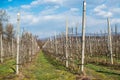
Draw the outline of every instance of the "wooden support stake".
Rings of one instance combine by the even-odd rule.
[[[0,35],[1,43],[1,63],[3,63],[3,43],[2,38],[2,34]]]
[[[19,64],[18,66],[19,62],[19,35],[20,23],[20,13],[18,13],[17,16],[17,51],[16,64],[17,62],[16,67],[16,73],[18,76],[19,72]]]
[[[109,18],[107,18],[108,26],[108,35],[109,45],[109,49],[111,61],[111,64],[113,64],[113,59],[112,46],[112,42],[111,33],[111,29],[110,22]]]
[[[66,19],[66,67],[68,67],[68,55],[69,57],[68,52],[68,19]]]
[[[85,51],[85,33],[86,21],[86,1],[84,0],[83,3],[83,11],[82,24],[82,61],[81,70],[84,74],[84,61],[85,55],[84,57]]]

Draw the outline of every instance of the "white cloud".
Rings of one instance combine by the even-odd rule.
[[[97,15],[102,16],[106,18],[107,17],[111,17],[112,15],[112,13],[111,12],[101,11],[97,13]]]
[[[69,27],[73,27],[76,26],[76,23],[79,23],[79,28],[81,28],[81,19],[80,13],[83,14],[80,12],[82,8],[77,8],[79,7],[77,6],[72,6],[70,5],[80,4],[77,2],[83,2],[79,0],[35,0],[30,3],[31,4],[25,5],[21,5],[21,27],[28,27],[29,30],[34,33],[44,37],[50,34],[52,35],[52,32],[56,31],[59,32],[63,32],[65,29],[65,24],[66,16],[68,16],[69,23]],[[114,16],[117,12],[119,15],[120,9],[119,7],[117,8],[114,7],[110,9],[107,4],[102,4],[98,6],[97,7],[93,7],[92,9],[88,7],[87,7],[88,9],[93,11],[93,8],[94,8],[94,12],[97,17],[96,19],[96,16],[93,16],[92,17],[93,13],[90,17],[89,11],[88,10],[87,17],[87,25],[86,29],[95,32],[95,31],[97,32],[101,29],[105,29],[106,27],[106,19],[102,18],[99,19],[98,16],[101,17],[105,17],[105,18],[109,16],[113,16],[114,13]],[[16,7],[15,9],[11,7],[10,9],[9,7],[9,11],[11,18],[11,23],[12,21],[15,25],[16,23],[16,16],[15,16],[18,10]],[[111,19],[111,24],[120,23],[120,19],[118,18],[113,18],[115,19]],[[35,10],[34,9],[36,6],[37,8],[44,4],[47,5],[45,8],[40,11]],[[67,10],[62,10],[64,11],[59,12],[59,8],[61,11],[61,8],[67,8]],[[32,9],[29,11],[25,10],[27,9]],[[65,7],[68,6],[69,4],[69,7]],[[67,2],[71,1],[70,2],[70,3]],[[37,11],[37,13],[35,12],[36,11]],[[89,5],[88,3],[87,5]],[[80,5],[78,6],[80,7]],[[32,10],[33,12],[31,12]]]
[[[21,19],[22,23],[32,25],[36,24],[38,22],[38,18],[35,16],[31,14],[26,14],[28,15],[24,14],[21,16]]]
[[[45,15],[47,16],[43,16],[44,20],[57,20],[62,18],[62,16],[56,15]]]
[[[87,16],[87,24],[88,28],[90,24],[90,26],[95,26],[105,23],[105,20],[101,19],[97,19],[97,18],[91,16]]]
[[[36,6],[40,5],[42,2],[41,0],[37,0],[33,1],[29,4],[25,5],[21,5],[21,8],[25,9],[29,9]]]
[[[39,13],[41,14],[39,15],[51,15],[56,13],[56,10],[60,7],[58,6],[54,6],[51,8],[52,7],[47,8]]]
[[[32,1],[30,5],[33,6],[34,5],[38,5],[42,3],[42,1],[40,0],[34,0],[36,1]]]
[[[111,18],[111,23],[114,24],[120,24],[120,19],[118,18],[113,18],[112,20]]]
[[[87,4],[88,2],[89,4],[94,6],[95,5],[101,4],[102,3],[106,1],[107,0],[91,0],[93,1],[89,0],[86,0]]]
[[[77,8],[70,8],[70,11],[75,12],[79,11],[79,9]]]
[[[120,14],[120,8],[116,7],[118,8],[114,8],[110,9],[111,11],[115,13]]]
[[[58,4],[62,4],[64,0],[44,0],[44,3],[53,3]]]
[[[100,5],[95,8],[94,9],[95,12],[98,12],[102,10],[103,9],[107,8],[108,7],[104,4],[103,4],[101,5]]]
[[[32,7],[29,5],[22,5],[21,8],[26,9],[30,9]]]
[[[69,7],[69,9],[72,5],[72,7],[77,5],[80,4],[81,6],[82,1],[78,0],[35,0],[33,1],[29,4],[22,5],[21,8],[26,9],[33,8],[39,6],[43,4],[45,4],[50,5],[48,4],[63,6],[61,7],[65,6],[63,7]]]
[[[112,12],[108,10],[108,8],[105,4],[101,4],[103,5],[100,5],[95,8],[94,9],[95,14],[99,16],[106,17],[110,17],[114,14]]]
[[[25,9],[29,9],[40,5],[43,4],[51,4],[49,3],[58,4],[62,4],[62,1],[64,0],[37,0],[33,1],[29,4],[25,5],[21,5],[21,8]],[[58,6],[55,7],[58,8]]]

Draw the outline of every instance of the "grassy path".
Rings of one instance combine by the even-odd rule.
[[[96,79],[103,80],[120,80],[120,70],[116,70],[108,69],[107,67],[99,66],[91,64],[87,64],[89,65],[86,65],[86,69],[85,69],[88,76],[93,77]]]
[[[56,65],[56,63],[51,61],[50,59],[46,59],[45,55],[41,52],[40,52],[33,61],[32,63],[29,63],[20,70],[21,71],[19,76],[16,76],[14,71],[11,68],[11,67],[15,68],[15,61],[13,60],[9,60],[5,62],[2,64],[0,64],[0,80],[75,80],[76,76],[71,73],[66,71],[63,66],[59,65]],[[99,66],[91,64],[87,64],[85,67],[85,69],[87,76],[93,80],[97,80],[95,79],[102,80],[120,80],[120,70],[116,70],[108,69],[107,67]],[[55,66],[52,65],[51,62],[54,63]]]
[[[60,70],[58,69],[47,61],[47,60],[44,56],[42,52],[41,51],[38,57],[37,55],[36,61],[35,59],[34,64],[31,65],[26,67],[23,71],[24,75],[23,73],[24,77],[23,80],[75,80],[75,76],[72,74],[64,70]]]

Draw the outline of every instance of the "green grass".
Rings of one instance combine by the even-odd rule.
[[[120,80],[120,71],[108,69],[107,67],[100,66],[92,65],[94,64],[90,64],[86,65],[86,71],[87,75],[91,76],[97,79],[106,80]]]
[[[75,80],[75,76],[71,73],[67,71],[66,72],[64,67],[59,65],[55,65],[57,63],[52,64],[50,64],[54,62],[51,61],[47,58],[45,56],[42,52],[40,52],[33,61],[32,63],[27,63],[27,65],[23,67],[22,66],[22,70],[21,68],[20,71],[19,75],[16,75],[14,71],[11,69],[14,68],[15,70],[15,60],[9,60],[5,62],[2,64],[0,64],[0,80]]]
[[[25,78],[22,80],[75,80],[75,77],[72,73],[68,72],[61,68],[62,69],[58,69],[57,66],[52,66],[54,65],[50,64],[50,60],[49,62],[41,51],[40,54],[39,54],[34,62],[34,64],[30,65],[28,68],[23,70],[24,76],[25,74]]]
[[[14,73],[14,72],[11,67],[15,68],[15,67],[14,63],[15,64],[14,60],[9,60],[1,64],[0,65],[0,80],[2,80],[9,76],[9,75],[13,75]]]
[[[63,66],[54,59],[49,57],[43,54],[45,53],[41,52],[35,57],[35,58],[32,63],[27,63],[27,65],[23,67],[22,66],[22,70],[20,70],[20,74],[17,76],[11,68],[11,67],[15,68],[15,61],[13,60],[9,60],[5,62],[2,64],[0,64],[0,80],[75,80],[75,78],[76,76],[68,71],[68,69]],[[87,64],[86,66],[85,64],[85,71],[88,77],[89,77],[94,80],[96,79],[103,80],[120,80],[120,69],[119,71],[117,70],[113,70],[109,68],[104,66],[100,66],[91,64]]]

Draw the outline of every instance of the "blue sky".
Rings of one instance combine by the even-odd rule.
[[[54,35],[55,31],[58,34],[62,32],[65,32],[65,25],[66,17],[68,17],[69,27],[76,27],[77,23],[79,28],[79,33],[81,33],[81,28],[82,10],[82,6],[83,0],[0,0],[0,9],[5,9],[9,15],[10,16],[10,20],[9,20],[16,28],[16,15],[20,10],[21,16],[21,29],[23,28],[28,31],[32,32],[32,33],[37,35],[41,38],[47,37],[53,35]],[[120,31],[120,27],[119,29],[120,23],[120,0],[86,0],[87,4],[87,21],[86,32],[97,33],[95,32],[100,32],[101,29],[103,32],[107,30],[107,23],[106,18],[110,16],[111,26],[113,29],[115,24],[119,25],[118,26],[118,30]]]

